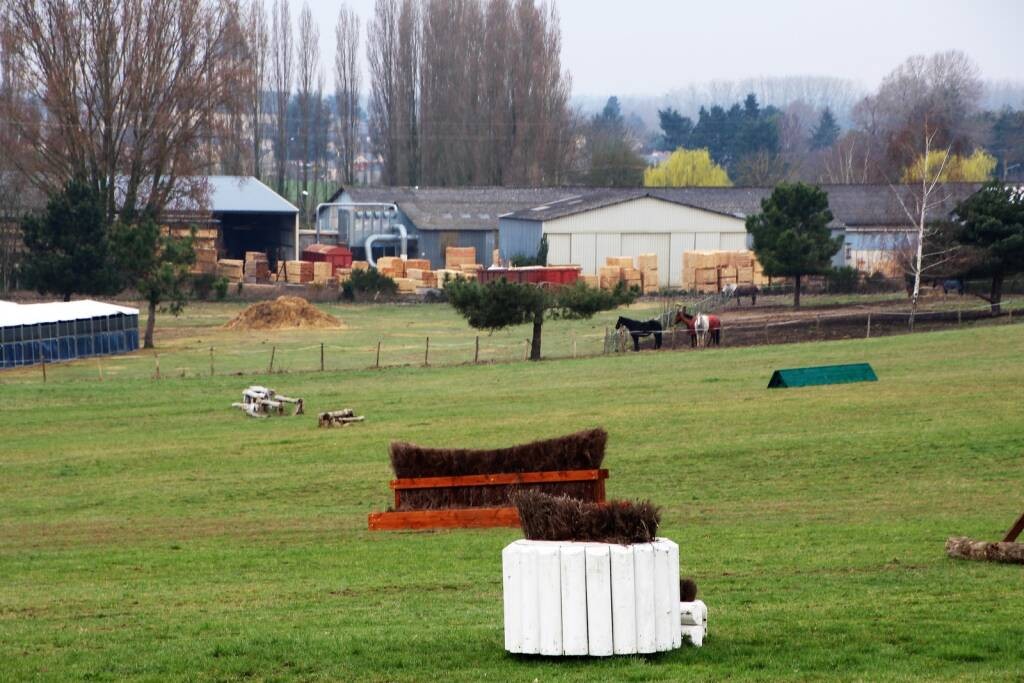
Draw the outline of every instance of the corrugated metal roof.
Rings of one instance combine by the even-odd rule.
[[[401,187],[352,187],[339,189],[331,200],[336,202],[344,191],[356,202],[385,202],[397,204],[419,230],[496,230],[499,216],[535,220],[539,214],[548,218],[590,210],[641,196],[650,196],[696,208],[744,218],[761,210],[761,201],[771,195],[772,187],[608,188],[574,187],[505,188],[501,187],[425,188]],[[912,195],[916,188],[905,185],[876,185],[820,185],[829,196],[830,207],[835,217],[830,226],[838,228],[864,226],[902,226],[910,224],[897,198],[896,191],[912,204]],[[947,200],[933,211],[932,218],[946,218],[958,203],[978,190],[982,185],[975,183],[948,183],[942,189]]]
[[[91,300],[80,300],[78,301],[41,303],[37,304],[18,304],[14,302],[0,301],[0,327],[6,327],[64,321],[69,321],[120,314],[129,315],[139,315],[139,309]]]
[[[215,213],[272,213],[295,214],[300,210],[253,176],[208,176],[210,210]]]

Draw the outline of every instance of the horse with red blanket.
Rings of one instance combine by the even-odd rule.
[[[718,346],[721,340],[721,321],[718,316],[699,313],[690,316],[685,307],[676,313],[675,324],[685,324],[690,334],[692,347],[705,346],[712,344]]]

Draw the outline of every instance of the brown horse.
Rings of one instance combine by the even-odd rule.
[[[698,341],[701,346],[712,345],[720,346],[721,336],[721,321],[719,316],[703,314],[689,315],[685,307],[676,313],[675,324],[685,324],[690,334],[692,347],[698,347]]]

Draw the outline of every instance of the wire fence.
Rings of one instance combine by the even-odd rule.
[[[383,335],[368,344],[365,340],[342,344],[329,341],[309,343],[309,332],[303,341],[222,343],[204,344],[197,339],[180,348],[145,350],[119,356],[99,356],[62,363],[43,363],[0,373],[0,382],[109,381],[115,379],[152,379],[271,375],[283,373],[356,371],[402,367],[443,367],[478,364],[522,362],[530,359],[531,341],[527,336],[450,333],[426,335],[400,334]],[[750,316],[726,321],[721,330],[720,347],[734,347],[836,339],[866,338],[975,325],[1013,324],[1024,318],[1024,302],[1006,302],[997,316],[986,305],[919,311],[912,317],[910,312],[878,309],[795,314],[791,319],[777,320],[767,313],[762,319]],[[634,347],[629,331],[611,327],[589,332],[549,329],[542,336],[542,357],[546,360],[581,358],[632,352]],[[660,336],[660,346],[655,333],[637,338],[641,350],[684,351],[711,345],[712,339],[700,339],[686,327],[668,324]]]

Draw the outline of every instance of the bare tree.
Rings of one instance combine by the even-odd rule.
[[[271,84],[274,95],[273,121],[274,125],[274,150],[276,173],[276,189],[279,194],[284,195],[287,164],[289,156],[289,105],[291,98],[293,71],[293,58],[290,9],[288,0],[275,0],[272,12],[271,45]]]
[[[297,132],[298,157],[301,165],[300,178],[300,192],[308,194],[309,184],[309,172],[314,156],[313,144],[315,135],[314,128],[316,113],[319,103],[316,91],[320,75],[319,31],[314,21],[308,3],[304,3],[298,19],[297,68],[297,102],[299,118]],[[307,202],[303,199],[304,208]]]
[[[244,11],[238,0],[222,0],[225,13],[225,26],[219,67],[237,75],[244,86],[238,89],[238,95],[228,98],[222,102],[209,104],[215,111],[213,122],[213,137],[210,150],[217,168],[225,175],[241,175],[250,167],[249,156],[251,150],[248,139],[248,98],[246,91],[252,68],[250,42],[246,34]]]
[[[922,275],[926,271],[937,267],[949,260],[955,248],[941,248],[935,251],[926,251],[936,234],[936,228],[930,221],[938,214],[937,210],[948,202],[949,196],[944,190],[941,179],[951,154],[951,145],[936,150],[935,140],[939,133],[939,128],[929,128],[926,120],[921,134],[922,168],[919,187],[910,191],[908,196],[899,188],[891,184],[892,190],[905,214],[913,227],[914,237],[908,244],[911,253],[909,258],[903,259],[908,269],[908,274],[912,279],[910,328],[913,329],[920,293]],[[914,188],[913,183],[906,187]]]
[[[373,18],[367,28],[367,52],[371,81],[371,125],[377,149],[384,159],[382,179],[385,184],[416,184],[418,177],[418,56],[419,46],[418,3],[414,0],[377,0]]]
[[[17,156],[13,161],[44,193],[55,193],[72,177],[84,177],[102,194],[108,219],[122,213],[146,212],[155,215],[186,188],[188,178],[206,170],[205,159],[195,153],[210,139],[215,111],[234,97],[234,77],[222,52],[228,23],[225,7],[207,0],[123,0],[115,5],[101,0],[66,3],[41,3],[30,0],[9,0],[9,31],[15,38],[16,59],[23,76],[24,98],[35,106],[6,108],[2,117],[11,124],[4,128],[34,152]],[[38,124],[39,111],[45,112],[45,123]]]
[[[259,180],[262,176],[262,165],[264,134],[264,119],[266,112],[266,95],[268,83],[268,63],[270,47],[270,33],[267,15],[263,0],[251,0],[245,23],[248,42],[248,68],[243,70],[245,96],[247,100],[248,125],[251,136],[252,174]]]
[[[335,99],[338,118],[338,163],[342,182],[347,186],[354,182],[354,163],[359,150],[359,105],[361,90],[361,71],[358,59],[360,28],[360,20],[354,11],[342,4],[335,31],[336,38],[335,73]]]

